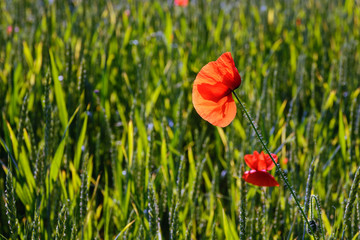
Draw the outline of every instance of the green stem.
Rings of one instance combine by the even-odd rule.
[[[295,193],[280,167],[276,162],[272,156],[269,150],[263,140],[259,132],[255,126],[253,121],[242,102],[240,100],[236,93],[233,90],[232,92],[236,98],[250,123],[255,132],[257,137],[261,143],[267,154],[268,154],[275,165],[278,173],[279,173],[282,179],[289,190],[297,205],[300,211],[308,226],[308,229],[311,231],[310,223],[309,223],[308,219],[295,194]]]

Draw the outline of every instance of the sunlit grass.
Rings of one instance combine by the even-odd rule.
[[[294,201],[274,170],[272,174],[278,179],[281,187],[261,188],[240,181],[245,154],[263,149],[240,110],[231,125],[225,128],[217,128],[202,120],[193,109],[191,97],[193,79],[203,66],[227,51],[231,52],[243,81],[236,92],[256,122],[270,150],[279,156],[279,162],[310,220],[316,221],[318,239],[351,239],[358,234],[360,225],[358,186],[359,177],[354,178],[360,162],[360,6],[357,0],[335,1],[291,1],[277,0],[272,2],[203,0],[193,1],[186,7],[173,6],[172,1],[55,1],[0,1],[0,99],[1,113],[0,190],[0,234],[6,239],[196,239],[303,239],[304,222]]]

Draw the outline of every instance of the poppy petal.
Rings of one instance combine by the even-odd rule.
[[[266,163],[266,170],[268,171],[272,170],[275,165],[270,157],[267,153],[261,152],[262,158],[264,158],[264,159]],[[278,161],[278,158],[276,154],[271,153],[271,155],[277,164]]]
[[[253,154],[246,154],[244,157],[245,162],[251,169],[256,170],[263,170],[258,168],[258,158],[256,157],[258,154],[257,150],[256,152],[255,150]]]
[[[197,86],[194,86],[192,95],[194,108],[197,112],[203,119],[216,126],[225,127],[230,124],[233,119],[235,118],[236,114],[236,104],[231,95],[226,96],[222,98],[216,102],[209,100],[203,98],[199,92]]]
[[[187,0],[174,0],[174,4],[177,6],[183,6],[183,7],[187,6],[189,1]]]
[[[242,177],[245,181],[251,184],[258,186],[271,187],[275,186],[279,186],[279,184],[272,175],[265,171],[261,171],[251,170],[244,172],[244,173]]]
[[[230,52],[226,52],[219,57],[216,61],[210,62],[203,67],[198,74],[195,80],[194,85],[199,84],[206,83],[211,85],[215,85],[217,83],[221,83],[225,85],[231,91],[236,89],[241,83],[241,78],[235,66],[235,64]]]
[[[244,156],[244,159],[246,163],[251,169],[261,171],[261,170],[265,170],[269,171],[270,170],[275,166],[268,154],[266,154],[263,152],[260,153],[260,154],[256,151],[254,151],[253,154],[248,154]],[[276,154],[271,154],[275,161],[276,162],[278,162],[278,158]]]
[[[209,100],[215,102],[217,102],[222,98],[231,94],[231,90],[225,85],[221,83],[217,83],[213,85],[207,84],[208,83],[197,84],[197,88],[201,97],[205,99],[205,100]]]

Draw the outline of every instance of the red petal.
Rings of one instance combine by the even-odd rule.
[[[257,153],[258,155],[258,152],[256,151],[254,151],[254,154],[246,154],[244,157],[245,162],[251,169],[256,170],[261,170],[259,169],[258,168],[258,159],[255,157],[253,156]]]
[[[243,174],[242,178],[247,182],[257,186],[263,186],[268,187],[279,186],[279,184],[272,175],[265,171],[261,171],[251,170],[252,171],[247,171]]]
[[[207,84],[208,83],[197,84],[197,88],[201,97],[205,99],[205,100],[209,100],[214,102],[218,102],[219,100],[225,96],[231,95],[231,91],[228,87],[221,83],[217,83],[213,85]]]
[[[275,165],[269,155],[264,153],[265,152],[261,152],[262,158],[264,158],[265,159],[266,169],[268,171],[272,170]],[[271,153],[271,155],[277,164],[278,161],[278,158],[276,154]]]
[[[194,86],[192,94],[193,102],[194,107],[198,114],[205,120],[216,126],[225,127],[230,124],[235,117],[236,113],[236,105],[231,95],[226,96],[217,101],[217,102],[206,99],[203,98],[199,92],[198,86]]]
[[[188,0],[174,0],[174,4],[178,6],[183,6],[184,7],[188,5]]]
[[[214,85],[217,83],[221,83],[225,85],[229,90],[235,90],[241,83],[241,78],[235,66],[235,64],[230,52],[226,52],[219,57],[216,61],[210,62],[201,69],[197,76],[193,85],[206,83],[210,85]]]
[[[256,151],[255,150],[253,154],[248,154],[244,156],[244,159],[246,163],[251,169],[261,171],[261,170],[265,170],[269,171],[270,170],[275,166],[268,154],[264,154],[264,152],[261,152],[260,154]],[[271,154],[275,161],[277,162],[278,160],[278,158],[276,154]]]
[[[211,62],[204,66],[198,74],[194,82],[192,96],[194,107],[200,116],[212,124],[216,126],[224,127],[230,124],[236,114],[236,105],[232,97],[231,91],[237,88],[241,84],[241,79],[230,53],[228,52],[221,55],[215,62]]]

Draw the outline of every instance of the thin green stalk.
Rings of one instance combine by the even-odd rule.
[[[6,175],[6,181],[5,200],[5,204],[6,214],[8,218],[8,221],[10,233],[10,239],[17,239],[18,233],[19,224],[16,215],[16,211],[15,192],[13,182],[12,174],[9,167],[8,167],[8,171]]]
[[[313,195],[311,196],[311,202],[310,200],[311,206],[312,209],[312,202],[313,202],[312,200],[314,200],[316,209],[317,211],[318,216],[319,228],[321,235],[322,239],[325,239],[324,229],[322,220],[321,215],[321,209],[319,200],[317,196]],[[313,210],[312,213],[313,215]],[[312,219],[314,218],[313,216]]]
[[[314,157],[310,164],[309,169],[308,177],[306,187],[305,197],[304,204],[304,210],[305,214],[308,214],[310,202],[312,186],[312,183],[314,174],[314,170],[315,166],[314,163],[315,159]],[[304,223],[303,239],[305,239],[306,225],[306,223]],[[312,216],[311,219],[313,219]]]
[[[241,186],[240,191],[240,212],[239,217],[240,217],[239,221],[240,227],[240,240],[245,240],[246,238],[246,188],[245,184],[244,179],[241,178],[240,181]],[[243,164],[240,168],[240,176],[243,175],[244,171],[244,167]]]
[[[283,172],[272,156],[269,150],[263,140],[253,121],[242,102],[240,100],[236,93],[232,91],[240,105],[242,109],[249,121],[251,125],[254,130],[257,137],[261,143],[267,154],[268,154],[275,165],[277,171],[287,187],[290,191],[290,192],[296,203],[300,211],[308,226],[308,228],[311,231],[310,223],[309,222],[304,211],[299,202],[292,187],[286,178]]]
[[[360,178],[360,167],[359,167],[356,172],[355,175],[351,188],[347,204],[346,205],[345,211],[343,219],[344,219],[343,224],[343,230],[342,239],[344,239],[346,228],[348,228],[348,230],[351,226],[351,215],[355,199],[356,199],[357,190],[359,186]]]

